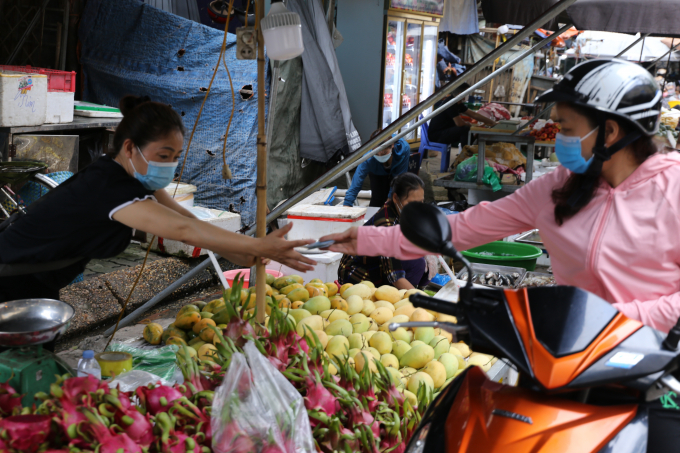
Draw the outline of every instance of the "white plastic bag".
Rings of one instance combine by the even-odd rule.
[[[164,385],[173,385],[175,382],[169,382],[162,378],[154,374],[141,370],[131,370],[115,377],[108,384],[110,388],[119,388],[120,391],[127,392],[133,392],[139,387],[146,386],[160,382]]]
[[[215,392],[211,422],[213,437],[213,452],[218,453],[231,453],[272,451],[290,453],[311,453],[315,451],[310,424],[302,397],[289,381],[260,353],[251,341],[244,346],[245,355],[236,352],[232,358],[223,382]]]

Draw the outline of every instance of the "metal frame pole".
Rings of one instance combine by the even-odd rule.
[[[636,44],[645,39],[649,36],[649,33],[641,36],[627,47],[623,50],[617,55],[613,58],[617,58],[620,57],[635,46]],[[642,46],[644,49],[644,42]]]
[[[638,43],[646,38],[650,34],[644,34],[627,47],[613,58],[619,58]],[[551,110],[555,103],[549,103],[542,111],[532,117],[526,124],[531,124],[535,120],[541,117],[546,112]],[[522,130],[518,128],[518,130],[512,133],[511,136],[518,134]]]
[[[655,60],[649,63],[649,64],[646,69],[650,69],[654,66],[665,57],[673,52],[676,48],[680,46],[680,42],[678,44],[674,46],[666,53]]]
[[[504,54],[506,50],[505,45],[511,47],[517,42],[513,42],[517,37],[522,36],[520,40],[533,32],[526,27],[497,49],[486,56],[460,77],[449,84],[438,93],[427,99],[398,119],[382,131],[379,135],[365,143],[362,147],[332,170],[325,174],[316,181],[291,197],[271,212],[267,217],[267,222],[270,222],[312,193],[368,159],[381,150],[391,145],[433,117],[441,113],[459,101],[475,89],[487,83],[499,73],[506,70],[531,54],[538,48],[553,40],[570,28],[573,24],[568,24],[555,33],[540,41],[532,48],[525,51],[502,67],[482,79],[463,92],[418,121],[418,115],[442,99],[473,77],[498,56]],[[577,0],[563,0],[552,8],[563,6],[557,14]],[[542,16],[539,20],[532,22],[539,25],[549,21],[553,16],[546,18]],[[400,128],[416,118],[417,121],[399,133]],[[255,230],[251,228],[245,234],[252,234]],[[389,138],[393,133],[398,133],[395,137]]]
[[[417,128],[422,124],[445,110],[463,98],[477,87],[486,83],[500,72],[504,71],[534,52],[535,49],[553,40],[572,26],[570,23],[553,34],[543,39],[536,45],[480,81],[422,119],[417,121],[392,138],[382,143],[386,139],[413,120],[418,118],[420,114],[447,96],[481,71],[544,24],[550,21],[576,2],[576,0],[561,0],[535,19],[502,45],[486,55],[460,77],[447,85],[441,90],[420,103],[383,130],[375,137],[364,144],[356,151],[336,167],[274,209],[266,218],[266,223],[269,223],[313,192],[336,179]],[[121,320],[119,327],[127,325],[135,318],[167,296],[201,271],[210,265],[210,258],[200,264],[134,312]],[[252,235],[255,231],[255,227],[251,227],[245,234]],[[108,329],[104,335],[110,335],[114,329]]]
[[[667,65],[666,69],[666,73],[664,77],[664,82],[662,88],[662,94],[665,90],[665,87],[667,82],[667,78],[669,74],[670,70],[670,62],[672,54],[672,52],[669,52],[668,57]],[[671,44],[671,49],[674,45],[674,37]]]
[[[62,38],[60,54],[59,70],[65,70],[67,50],[68,38],[69,31],[70,11],[70,0],[64,0],[64,10],[63,19],[62,34],[61,38]]]
[[[134,319],[141,315],[178,289],[184,284],[192,279],[200,272],[207,268],[211,265],[211,261],[209,258],[204,261],[174,282],[140,307],[127,316],[122,319],[119,324],[119,329],[126,326]],[[104,336],[112,335],[116,327],[112,327],[104,332]],[[217,254],[216,258],[220,258]]]

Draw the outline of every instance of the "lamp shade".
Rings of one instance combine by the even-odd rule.
[[[274,60],[288,60],[296,57],[302,54],[304,50],[302,38],[300,16],[296,13],[288,11],[282,2],[273,2],[268,15],[261,22],[262,31],[265,42],[267,55]]]

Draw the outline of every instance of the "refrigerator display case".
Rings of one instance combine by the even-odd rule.
[[[382,92],[382,105],[379,124],[384,128],[425,99],[433,94],[435,86],[435,71],[438,33],[438,19],[431,17],[420,17],[410,14],[402,14],[398,12],[392,12],[386,17]],[[420,131],[412,132],[405,138],[410,142],[414,142],[420,139]]]

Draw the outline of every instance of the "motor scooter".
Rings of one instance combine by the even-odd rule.
[[[490,381],[480,367],[465,368],[431,403],[406,449],[406,453],[438,452],[511,453],[635,453],[680,451],[680,384],[672,374],[678,367],[680,322],[666,335],[618,312],[610,303],[582,289],[564,286],[515,289],[475,288],[470,280],[460,289],[457,303],[416,294],[409,297],[414,306],[458,317],[458,323],[392,323],[390,329],[429,326],[453,332],[469,330],[471,348],[506,360],[520,372],[517,387]],[[472,276],[471,264],[452,246],[450,226],[445,216],[434,206],[422,203],[411,203],[403,208],[400,225],[404,236],[415,245],[429,252],[448,256],[462,262]]]

